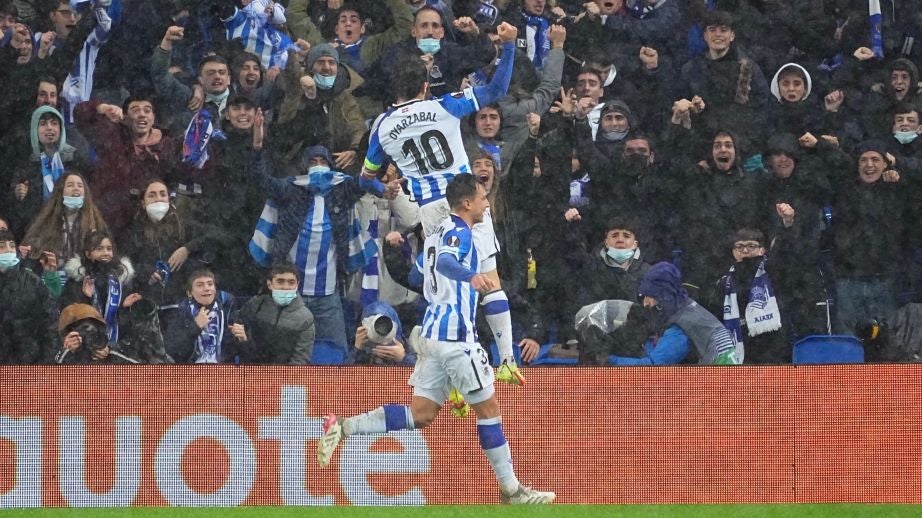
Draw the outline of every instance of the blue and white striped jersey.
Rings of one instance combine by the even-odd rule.
[[[479,295],[469,282],[452,280],[439,272],[436,267],[438,259],[442,254],[450,254],[463,266],[474,272],[478,272],[479,262],[471,228],[459,217],[451,215],[442,222],[438,231],[426,239],[423,254],[424,296],[429,303],[424,316],[422,327],[422,335],[431,340],[472,343],[477,342],[475,319]]]
[[[273,24],[281,17],[280,25],[286,22],[281,5],[275,5],[277,11],[281,9],[282,13],[277,13],[271,18],[264,15],[258,17],[253,10],[257,7],[255,2],[242,9],[236,9],[234,15],[230,18],[222,20],[225,25],[227,40],[240,40],[245,50],[259,57],[261,66],[266,69],[276,66],[283,69],[287,66],[288,50],[292,43],[291,39],[283,32],[277,29]],[[264,5],[258,8],[264,9]]]
[[[303,281],[301,288],[301,294],[307,296],[323,296],[335,293],[337,275],[336,250],[333,241],[333,224],[325,205],[325,198],[318,193],[314,197],[314,201],[309,209],[297,238],[289,253],[289,258],[296,266],[301,274]]]
[[[454,176],[471,172],[468,158],[464,150],[459,120],[481,107],[473,88],[468,88],[463,91],[428,100],[414,100],[391,107],[373,123],[368,150],[364,165],[369,171],[377,171],[389,156],[406,178],[414,199],[421,205],[444,198],[447,185]]]

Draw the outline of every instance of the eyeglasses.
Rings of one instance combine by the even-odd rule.
[[[762,245],[758,243],[734,243],[733,249],[737,251],[754,251],[762,247]]]

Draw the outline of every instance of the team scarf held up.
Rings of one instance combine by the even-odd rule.
[[[214,123],[214,116],[208,108],[203,108],[194,115],[186,130],[183,141],[182,162],[193,166],[197,169],[202,169],[209,159],[208,145],[212,139],[222,141],[226,139],[225,135]]]
[[[122,302],[122,284],[116,275],[110,274],[107,277],[108,294],[105,301],[105,306],[101,306],[101,301],[98,297],[94,291],[93,304],[103,314],[106,324],[108,343],[115,344],[119,338],[118,311]]]
[[[870,45],[875,58],[883,60],[884,54],[882,31],[881,27],[882,23],[882,17],[880,4],[880,0],[869,0],[869,15],[870,37]]]
[[[348,233],[348,256],[345,261],[346,271],[350,273],[365,268],[374,263],[373,273],[374,277],[374,295],[377,299],[377,258],[378,247],[367,230],[361,227],[356,208],[353,206]],[[251,256],[261,267],[271,267],[273,260],[271,252],[278,229],[279,204],[271,199],[267,199],[248,247]],[[308,175],[299,175],[288,179],[295,185],[310,189],[323,196],[329,194],[335,186],[352,179],[342,172],[330,171]],[[377,232],[377,223],[373,228]],[[373,279],[369,279],[369,287]]]
[[[547,19],[541,16],[533,16],[523,11],[523,16],[526,21],[526,25],[534,29],[534,56],[532,59],[534,66],[540,70],[543,68],[544,61],[550,51],[550,42],[548,35],[549,23]]]
[[[751,284],[748,300],[745,311],[745,320],[749,336],[753,337],[781,329],[782,325],[779,308],[771,282],[765,270],[767,256],[763,256]],[[725,278],[725,291],[723,319],[724,326],[733,333],[738,343],[743,344],[743,336],[739,310],[735,272],[735,265],[731,267]]]
[[[188,299],[182,303],[182,310],[187,312],[194,319],[200,311],[207,309],[210,313],[208,322],[196,338],[195,353],[195,363],[220,363],[222,354],[221,350],[225,325],[225,313],[218,303],[217,299],[209,306],[202,306],[193,299]]]
[[[41,170],[43,185],[43,200],[49,200],[55,184],[64,172],[64,165],[59,152],[55,152],[50,158],[43,152],[40,157],[41,163]]]
[[[259,56],[262,67],[266,69],[273,67],[285,68],[287,64],[288,50],[295,46],[290,37],[275,27],[284,25],[287,21],[283,7],[276,3],[271,15],[266,14],[267,0],[255,0],[242,9],[238,9],[233,17],[225,21],[226,36],[228,40],[240,40],[246,51]]]

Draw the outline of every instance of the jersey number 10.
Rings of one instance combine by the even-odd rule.
[[[431,130],[422,134],[419,138],[420,147],[414,139],[407,139],[401,147],[405,157],[412,156],[421,175],[427,175],[433,170],[443,170],[454,164],[454,158],[446,138],[439,130]]]

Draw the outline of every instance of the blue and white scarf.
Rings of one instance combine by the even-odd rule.
[[[526,25],[535,29],[534,38],[534,56],[532,59],[534,66],[539,70],[543,68],[543,63],[551,49],[550,42],[547,36],[549,25],[548,20],[541,16],[533,16],[523,11],[523,16],[526,21]]]
[[[59,152],[55,152],[50,158],[44,153],[40,154],[42,181],[43,185],[43,200],[48,200],[53,190],[55,184],[64,172],[64,165]]]
[[[266,13],[267,0],[255,0],[242,9],[238,9],[230,19],[224,21],[227,40],[240,40],[246,51],[254,54],[259,57],[261,66],[267,69],[275,66],[284,69],[287,63],[288,50],[294,45],[289,36],[276,28],[284,25],[287,21],[283,7],[276,2],[271,16]]]
[[[882,17],[880,4],[880,0],[869,0],[869,14],[870,36],[870,45],[876,59],[883,59],[884,53],[881,24],[882,26]]]
[[[213,139],[222,141],[227,138],[224,134],[214,123],[214,118],[209,109],[203,108],[196,113],[191,120],[183,138],[182,163],[193,165],[197,169],[202,169],[209,159],[208,144]]]
[[[117,342],[119,337],[118,311],[121,306],[122,298],[122,286],[120,280],[114,275],[108,275],[107,283],[108,287],[108,292],[104,307],[100,307],[101,301],[94,291],[93,305],[99,309],[103,316],[106,323],[108,343],[113,344]]]
[[[745,311],[745,320],[749,336],[756,336],[781,329],[782,325],[780,316],[780,312],[771,282],[765,271],[767,256],[763,256],[750,287],[749,299]],[[725,291],[723,319],[724,326],[733,333],[738,343],[743,344],[743,336],[738,303],[735,275],[735,266],[732,266],[725,278]]]
[[[271,267],[273,260],[271,252],[278,228],[278,215],[279,205],[273,199],[268,199],[265,204],[248,247],[251,256],[261,267]],[[366,230],[361,228],[356,208],[353,207],[349,226],[348,243],[348,250],[349,256],[344,260],[347,273],[358,271],[373,260],[379,248]],[[311,188],[323,196],[327,195],[337,185],[346,181],[351,181],[350,177],[341,172],[331,171],[324,173],[315,173],[311,175],[301,175],[288,178],[295,185]]]
[[[194,319],[202,309],[207,309],[211,312],[207,324],[196,338],[195,353],[195,363],[220,363],[222,351],[221,350],[225,325],[225,313],[220,307],[216,299],[210,307],[206,308],[200,305],[192,299],[187,299],[183,304],[182,310],[188,313]]]
[[[363,309],[370,304],[378,300],[379,292],[379,252],[376,252],[372,260],[365,265],[361,284],[361,288],[359,300]],[[377,217],[377,207],[375,207],[375,216],[368,223],[368,231],[369,237],[377,242],[379,235],[379,221]]]

